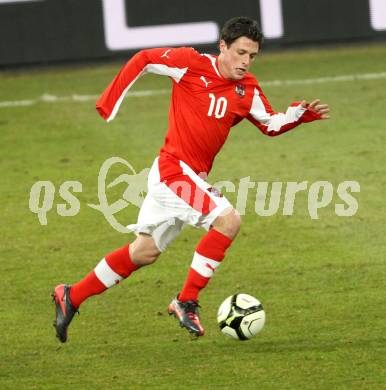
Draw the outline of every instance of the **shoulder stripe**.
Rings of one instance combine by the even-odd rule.
[[[212,56],[209,54],[200,54],[203,56],[207,57],[211,62],[212,66],[216,73],[219,77],[222,77],[217,68],[216,63],[216,58]]]
[[[163,64],[147,64],[143,69],[130,83],[124,90],[120,96],[117,100],[114,106],[110,116],[107,118],[107,122],[112,121],[115,117],[124,98],[129,90],[139,77],[146,73],[151,73],[168,76],[174,79],[178,84],[182,78],[186,73],[189,67],[181,68],[173,67],[169,67]]]
[[[171,67],[166,66],[168,65],[160,64],[149,64],[144,68],[144,72],[152,73],[161,75],[165,75],[171,77],[178,83],[179,83],[182,78],[186,73],[188,69],[188,67],[183,68]]]

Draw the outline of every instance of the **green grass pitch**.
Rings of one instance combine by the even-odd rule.
[[[309,185],[318,180],[331,181],[335,192],[331,204],[319,211],[319,220],[311,219],[307,209],[307,191],[297,194],[293,216],[282,216],[283,203],[274,217],[259,217],[254,211],[254,189],[249,196],[240,234],[209,286],[201,295],[202,319],[207,335],[194,343],[166,313],[167,304],[181,287],[195,247],[204,231],[187,228],[153,266],[142,269],[120,285],[86,302],[70,327],[68,344],[62,345],[55,339],[52,323],[54,311],[49,292],[60,282],[73,283],[86,274],[105,254],[134,238],[114,231],[100,213],[88,207],[86,203],[97,203],[97,178],[100,166],[108,157],[117,156],[127,159],[138,171],[150,166],[162,144],[167,122],[168,94],[126,98],[115,121],[107,125],[97,114],[92,101],[39,102],[29,106],[1,107],[1,102],[35,99],[44,94],[59,96],[100,94],[120,68],[121,64],[115,64],[0,73],[1,201],[0,388],[95,389],[205,389],[224,388],[257,389],[386,389],[386,320],[385,297],[386,265],[386,127],[385,78],[263,87],[275,110],[284,110],[291,101],[318,97],[331,105],[332,120],[305,125],[278,138],[265,137],[246,120],[234,128],[225,147],[217,158],[209,181],[230,180],[237,184],[239,179],[248,176],[254,181],[308,181]],[[386,72],[386,45],[260,54],[252,69],[259,80],[300,80],[334,76]],[[216,311],[223,299],[236,292],[246,292],[263,301],[267,316],[266,328],[253,340],[241,342],[226,339],[217,328]],[[29,208],[29,191],[37,180],[50,180],[56,189],[53,209],[47,214],[48,224],[43,227]],[[359,210],[353,217],[338,217],[333,206],[340,201],[336,194],[337,185],[344,180],[359,181],[361,192],[352,195],[358,200]],[[59,185],[68,180],[81,181],[80,212],[74,217],[60,217],[55,206],[63,202],[58,193]],[[171,82],[166,78],[147,75],[136,84],[135,90],[168,89]],[[115,216],[122,223],[134,223],[139,209],[131,205]],[[126,187],[117,185],[109,194],[110,199],[118,200]],[[235,205],[236,194],[228,193],[228,198]]]

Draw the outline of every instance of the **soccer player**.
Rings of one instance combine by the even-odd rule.
[[[137,223],[127,227],[138,236],[133,242],[122,247],[105,256],[88,275],[73,286],[61,284],[56,287],[53,294],[56,310],[55,328],[57,336],[61,342],[66,342],[68,326],[82,302],[94,295],[99,294],[128,277],[139,268],[152,264],[187,224],[204,228],[207,232],[197,245],[187,277],[181,290],[168,306],[168,312],[176,317],[179,323],[195,336],[204,336],[204,329],[200,322],[198,298],[200,292],[208,283],[220,264],[240,229],[240,216],[227,199],[206,181],[215,157],[225,142],[231,128],[246,118],[262,132],[270,137],[280,135],[303,123],[329,118],[329,106],[316,100],[309,104],[305,101],[292,103],[284,113],[274,112],[255,77],[247,71],[257,55],[262,43],[262,34],[256,21],[245,17],[237,17],[226,22],[222,30],[219,45],[220,55],[201,54],[192,48],[158,48],[140,51],[130,59],[103,93],[97,102],[96,107],[100,115],[108,122],[114,119],[127,92],[140,76],[146,73],[153,73],[170,77],[172,81],[172,92],[169,115],[169,124],[164,144],[149,173],[148,182],[148,193],[140,210]]]

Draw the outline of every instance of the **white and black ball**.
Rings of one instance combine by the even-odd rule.
[[[217,318],[218,323],[223,334],[234,339],[241,340],[248,340],[255,336],[263,329],[265,322],[265,312],[260,301],[249,294],[239,293],[226,298],[220,306],[218,311]]]

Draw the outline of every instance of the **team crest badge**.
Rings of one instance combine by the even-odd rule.
[[[223,195],[218,189],[214,187],[209,187],[211,188],[206,189],[210,192],[216,197],[223,197]]]
[[[245,86],[242,84],[237,84],[235,88],[235,92],[241,97],[244,97],[245,95]]]

